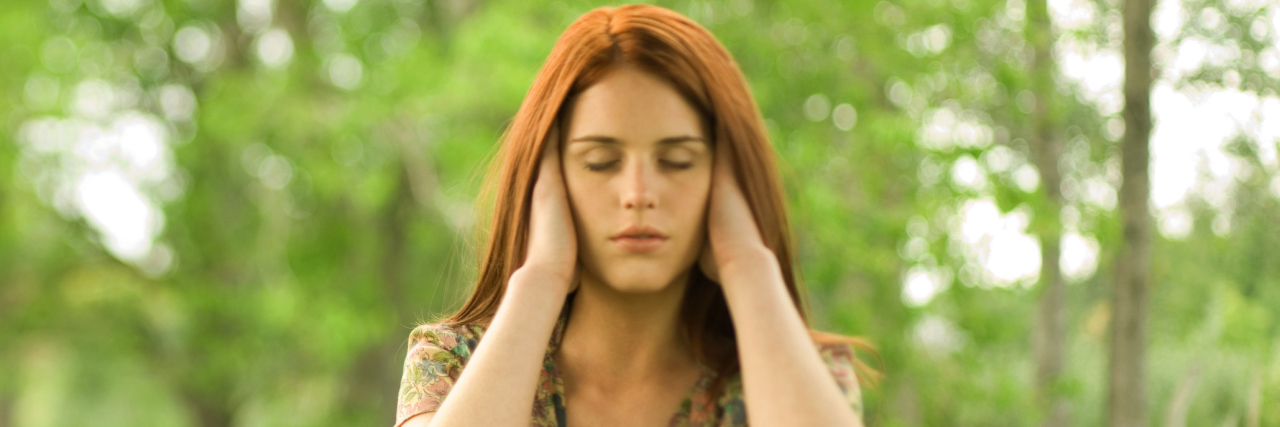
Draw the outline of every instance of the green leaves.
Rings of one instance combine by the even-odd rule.
[[[0,195],[0,372],[82,372],[84,380],[0,377],[0,408],[13,408],[15,424],[178,425],[234,419],[246,425],[279,425],[303,407],[312,415],[296,424],[339,425],[389,423],[397,383],[408,329],[456,308],[469,289],[477,178],[561,30],[599,2],[361,0],[335,9],[319,1],[196,1],[16,0],[0,9]],[[1097,271],[1067,286],[1067,367],[1059,386],[1081,426],[1102,423],[1106,318],[1096,314],[1108,301],[1121,239],[1113,192],[1119,183],[1117,108],[1086,96],[1089,89],[1062,75],[1032,75],[1029,19],[1022,1],[941,0],[912,3],[831,1],[685,0],[657,2],[701,21],[735,56],[752,87],[781,160],[816,328],[869,338],[885,357],[886,382],[867,393],[868,421],[890,425],[1023,425],[1036,423],[1031,335],[1037,294],[1035,286],[991,280],[991,234],[966,239],[966,202],[989,199],[999,216],[1027,214],[1026,233],[1075,232],[1097,240]],[[1158,240],[1153,260],[1151,358],[1177,361],[1152,365],[1153,407],[1162,408],[1192,359],[1228,358],[1273,374],[1248,375],[1244,368],[1204,371],[1217,382],[1198,392],[1187,424],[1211,424],[1243,411],[1254,376],[1267,397],[1277,390],[1275,344],[1280,332],[1280,241],[1274,143],[1243,136],[1229,143],[1229,161],[1251,169],[1222,190],[1229,203],[1188,202],[1193,230],[1184,240]],[[76,197],[82,171],[124,171],[108,160],[129,156],[128,142],[92,157],[94,139],[125,113],[155,120],[166,135],[154,155],[173,158],[171,169],[120,173],[161,215],[149,247],[162,248],[134,261],[117,255]],[[1238,60],[1205,63],[1177,79],[1188,87],[1222,86],[1274,95],[1275,77],[1274,11],[1245,10],[1217,0],[1187,0],[1183,11],[1217,9],[1217,24],[1199,11],[1167,43],[1191,39],[1236,48]],[[1063,209],[1050,202],[1033,153],[1034,100],[1043,98],[1062,144]],[[1100,19],[1050,38],[1058,45],[1120,43],[1109,30],[1110,2],[1088,1]],[[933,290],[916,304],[903,301],[912,276]],[[69,412],[57,409],[70,400],[96,402]],[[152,410],[122,411],[120,401]],[[27,127],[40,120],[68,127]]]

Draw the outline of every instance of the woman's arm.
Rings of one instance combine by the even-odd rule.
[[[861,421],[849,404],[823,361],[787,291],[776,256],[764,243],[750,208],[736,180],[729,159],[733,149],[722,141],[715,154],[715,167],[708,211],[708,246],[698,262],[709,278],[720,283],[730,309],[739,351],[744,398],[749,424],[759,426],[862,426]]]
[[[521,268],[511,277],[503,302],[458,380],[437,412],[424,414],[410,419],[404,426],[430,427],[453,426],[525,426],[529,424],[541,368],[548,343],[558,315],[564,303],[564,290],[570,278],[532,269]],[[548,286],[549,283],[565,283],[560,286]]]
[[[804,425],[809,426],[861,426],[862,422],[854,413],[822,359],[785,288],[777,260],[772,252],[762,246],[720,267],[720,276],[735,328],[741,365],[745,404],[750,424],[760,426]]]
[[[576,286],[577,250],[576,235],[562,175],[559,148],[559,126],[553,126],[543,147],[538,174],[533,188],[527,258],[509,279],[502,301],[480,342],[439,409],[434,415],[411,418],[406,426],[529,426],[541,370],[549,340],[567,296]]]

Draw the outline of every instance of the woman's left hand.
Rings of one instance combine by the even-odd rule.
[[[699,258],[698,264],[706,276],[714,282],[722,284],[721,273],[727,268],[742,260],[757,257],[746,262],[752,262],[762,254],[768,254],[770,260],[776,261],[763,240],[752,212],[735,176],[733,164],[731,160],[732,148],[725,142],[719,142],[715,152],[707,216],[707,242],[704,246]]]

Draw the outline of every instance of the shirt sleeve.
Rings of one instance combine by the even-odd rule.
[[[833,377],[836,381],[850,407],[859,419],[863,419],[863,405],[861,392],[854,366],[855,353],[852,345],[845,343],[819,345],[819,352]]]
[[[412,331],[408,340],[409,345],[399,390],[395,426],[400,426],[408,419],[418,414],[437,411],[448,393],[458,379],[475,343],[466,329],[437,324],[420,325]]]

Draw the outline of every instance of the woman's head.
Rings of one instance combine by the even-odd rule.
[[[797,307],[801,307],[792,263],[790,238],[778,171],[760,114],[744,78],[730,54],[707,30],[688,18],[667,9],[642,4],[592,10],[575,21],[560,37],[505,134],[485,185],[493,207],[475,291],[457,314],[448,320],[463,323],[486,323],[497,309],[508,277],[524,262],[532,187],[543,143],[567,143],[562,151],[566,182],[578,220],[583,265],[611,284],[644,288],[666,284],[626,283],[620,277],[625,270],[647,266],[640,255],[611,272],[600,266],[610,255],[598,241],[615,235],[627,226],[680,227],[680,236],[663,229],[681,246],[660,261],[668,278],[691,272],[685,311],[693,317],[709,316],[706,322],[719,323],[720,311],[725,315],[718,336],[731,339],[726,306],[718,289],[692,267],[706,235],[702,228],[713,153],[728,152],[738,180],[766,244],[778,258],[788,288]],[[668,217],[664,218],[633,213],[648,206],[625,207],[624,193],[639,189],[646,193],[625,197],[660,197],[653,207]],[[626,159],[611,172],[586,170],[583,161]],[[689,171],[664,170],[662,161],[692,158],[702,161]],[[611,149],[606,142],[569,142],[573,139],[599,133],[621,140]],[[673,144],[659,144],[664,137],[702,137],[706,143],[688,140]],[[561,141],[548,141],[553,126],[565,125]],[[618,96],[644,96],[643,103],[618,102]],[[650,114],[655,120],[647,123],[636,114]],[[649,218],[667,223],[638,223]]]
[[[689,277],[682,308],[683,321],[697,358],[724,373],[737,369],[736,341],[724,295],[693,265],[705,240],[704,221],[713,154],[727,154],[764,241],[777,258],[788,292],[803,317],[806,312],[793,265],[791,240],[780,179],[762,119],[745,79],[729,53],[707,30],[686,17],[666,9],[642,4],[592,10],[575,21],[560,37],[505,134],[487,181],[481,203],[492,203],[486,246],[480,259],[476,288],[461,309],[443,322],[488,324],[498,308],[508,279],[525,259],[533,183],[543,146],[548,143],[553,126],[564,125],[562,154],[566,185],[575,211],[580,260],[587,272],[622,290],[651,291],[681,277]],[[670,235],[663,253],[625,253],[610,239],[631,225],[652,226]],[[672,165],[693,163],[688,170]]]
[[[711,181],[713,147],[706,117],[687,101],[668,80],[624,62],[567,100],[560,114],[563,174],[577,234],[583,286],[607,286],[621,292],[656,292],[686,281],[705,241],[705,214]]]

